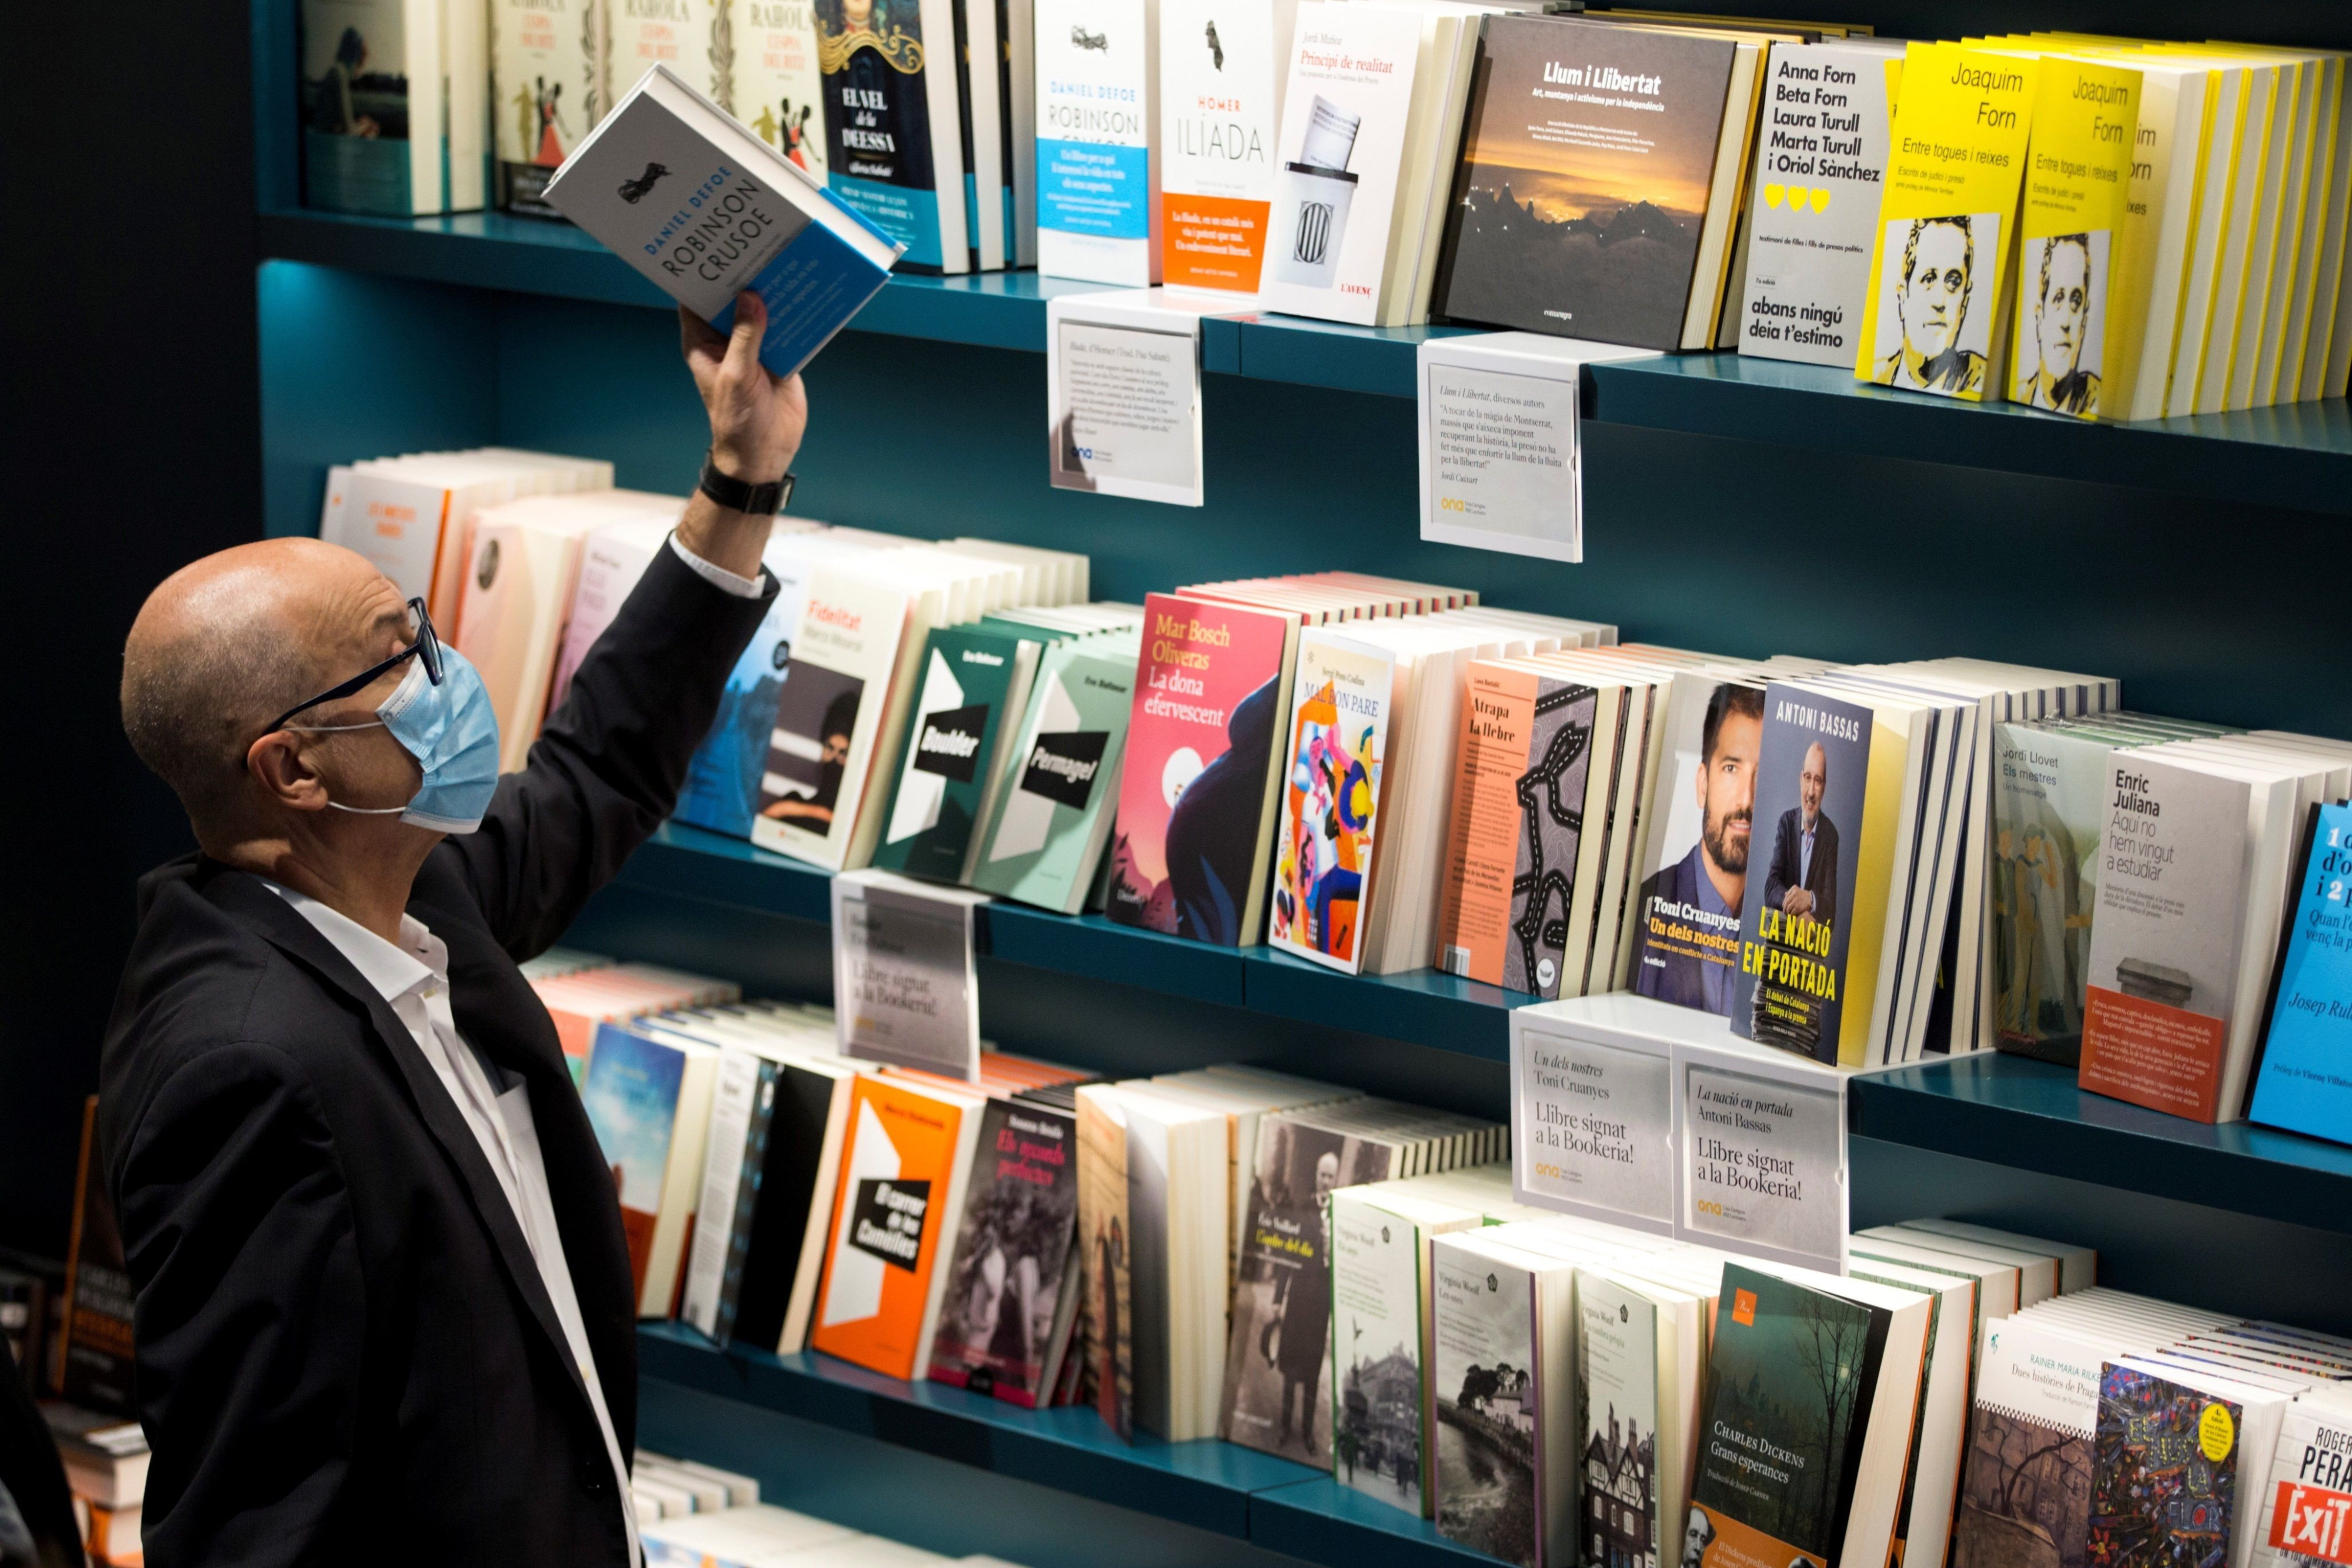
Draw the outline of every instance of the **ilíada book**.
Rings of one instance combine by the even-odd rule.
[[[881,287],[903,246],[813,181],[809,174],[699,94],[665,66],[655,66],[572,152],[546,188],[546,199],[668,296],[721,332],[730,330],[736,293],[748,288],[760,294],[769,312],[760,361],[773,374],[794,374]]]

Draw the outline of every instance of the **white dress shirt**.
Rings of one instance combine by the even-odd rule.
[[[688,549],[673,532],[669,538],[669,545],[682,561],[706,581],[731,595],[743,598],[759,598],[762,591],[762,583],[759,577],[745,578],[698,557]]]
[[[612,1464],[632,1564],[643,1561],[629,1477],[610,1416],[563,1251],[525,1083],[479,1055],[457,1030],[449,998],[446,946],[419,921],[404,914],[397,946],[313,898],[264,878],[265,883],[312,925],[384,998],[406,1028],[475,1138],[514,1213],[585,1386]],[[720,571],[681,549],[683,559],[699,570]]]

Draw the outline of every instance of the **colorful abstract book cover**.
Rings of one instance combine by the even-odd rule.
[[[1875,718],[1870,707],[1774,682],[1768,685],[1753,810],[1754,822],[1741,926],[1742,950],[1731,1015],[1734,1032],[1822,1061],[1839,1062],[1869,776]],[[1865,989],[1856,1002],[1866,1020],[1872,999]]]
[[[1885,1343],[1888,1313],[1767,1274],[1732,1264],[1724,1269],[1704,1424],[1692,1496],[1694,1516],[1685,1533],[1685,1562],[1703,1520],[1706,1542],[1699,1568],[1825,1568],[1843,1538],[1871,1395]]]
[[[1332,1277],[1328,1253],[1327,1197],[1339,1187],[1388,1179],[1394,1165],[1393,1145],[1298,1123],[1276,1114],[1261,1123],[1238,1264],[1220,1412],[1221,1437],[1328,1470],[1332,1461],[1331,1402],[1327,1391],[1331,1361]]]
[[[2004,1320],[1987,1324],[1969,1427],[1961,1495],[1951,1542],[1952,1561],[1974,1568],[2084,1568],[2102,1362],[2097,1353],[2071,1339]]]
[[[2242,1407],[2172,1382],[2158,1374],[2111,1363],[2102,1374],[2085,1556],[2097,1568],[2158,1568],[2219,1562],[2228,1553],[2235,1501]]]
[[[1263,887],[1285,688],[1295,618],[1273,612],[1152,593],[1146,600],[1145,635],[1121,781],[1106,914],[1117,922],[1227,947],[1256,942],[1265,910]]]
[[[940,881],[961,881],[1005,725],[1019,723],[1003,713],[1004,699],[1021,674],[1022,639],[1000,628],[972,625],[934,628],[929,633],[919,691],[881,837],[872,858],[876,867]]]
[[[664,1179],[676,1124],[685,1060],[684,1052],[647,1038],[620,1024],[597,1024],[581,1099],[617,1189],[635,1289],[642,1295],[662,1198]]]
[[[1506,1562],[1533,1568],[1542,1552],[1537,1480],[1538,1394],[1536,1374],[1534,1279],[1528,1271],[1480,1252],[1457,1249],[1442,1238],[1433,1249],[1433,1396],[1437,1473],[1435,1522],[1444,1537]]]
[[[973,1170],[930,1357],[929,1377],[1026,1408],[1037,1407],[1050,1393],[1042,1385],[1076,1233],[1078,1203],[1076,1118],[1021,1101],[992,1101],[984,1110]]]
[[[2347,917],[2347,887],[2352,881],[2352,805],[2318,806],[2306,843],[2304,869],[2278,975],[2249,1114],[2253,1121],[2342,1142],[2352,1125],[2352,920]]]
[[[1301,635],[1294,685],[1285,788],[1267,941],[1304,957],[1353,973],[1361,966],[1358,926],[1369,887],[1394,665],[1392,653],[1314,628]]]

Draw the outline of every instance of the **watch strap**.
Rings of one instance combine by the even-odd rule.
[[[795,484],[795,476],[788,472],[778,480],[762,484],[752,484],[723,473],[716,465],[714,458],[707,451],[698,486],[700,492],[720,507],[751,515],[774,516],[788,503]]]

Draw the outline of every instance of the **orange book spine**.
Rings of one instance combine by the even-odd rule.
[[[1526,766],[1538,680],[1534,674],[1476,660],[1469,667],[1460,739],[1444,902],[1439,934],[1439,968],[1497,986],[1502,982],[1522,812],[1515,787]]]

